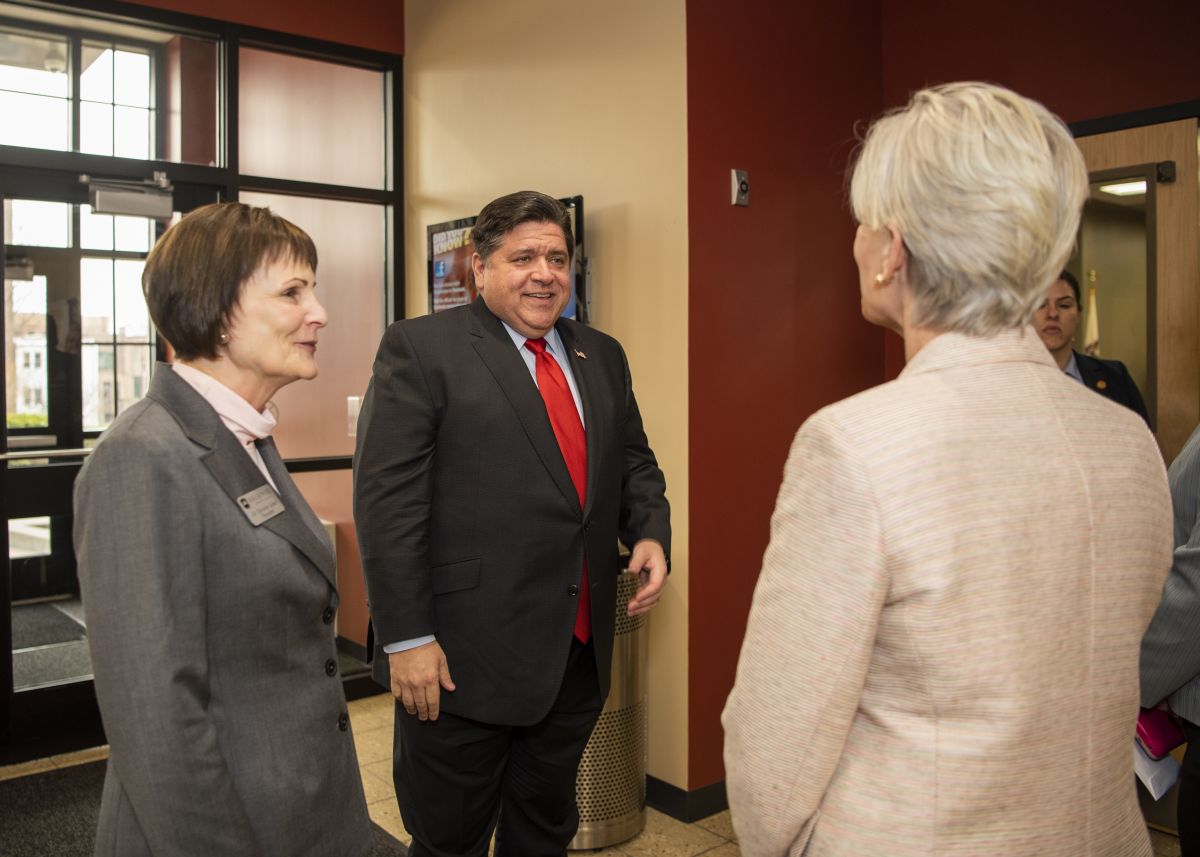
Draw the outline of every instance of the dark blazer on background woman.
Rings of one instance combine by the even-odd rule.
[[[1085,386],[1109,399],[1138,413],[1150,425],[1150,419],[1142,397],[1126,366],[1121,361],[1101,359],[1075,352],[1076,362]]]

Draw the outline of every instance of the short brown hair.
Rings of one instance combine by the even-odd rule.
[[[542,222],[556,224],[562,229],[567,247],[568,257],[574,254],[574,239],[572,234],[570,213],[560,201],[543,193],[532,191],[520,191],[503,196],[487,204],[479,214],[471,234],[474,249],[485,263],[493,252],[503,241],[505,235],[518,226],[527,222]]]
[[[234,201],[205,205],[189,213],[160,238],[146,260],[141,282],[151,318],[161,335],[168,339],[180,359],[217,358],[218,338],[240,299],[242,286],[260,267],[287,257],[317,270],[317,251],[310,237],[298,227],[264,207],[258,208]]]

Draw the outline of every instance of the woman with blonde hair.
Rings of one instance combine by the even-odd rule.
[[[854,167],[850,197],[858,228],[854,243],[864,317],[903,336],[908,364],[899,378],[821,410],[800,427],[786,466],[734,686],[724,712],[727,789],[743,856],[766,855],[1107,855],[1133,857],[1152,853],[1134,791],[1132,735],[1138,707],[1138,649],[1171,562],[1171,514],[1164,469],[1154,440],[1139,416],[1085,389],[1061,373],[1028,322],[1071,250],[1087,188],[1085,165],[1064,124],[1041,105],[996,85],[957,83],[927,89],[872,125]]]

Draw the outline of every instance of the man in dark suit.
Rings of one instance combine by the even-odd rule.
[[[1107,398],[1136,412],[1149,424],[1149,417],[1140,392],[1124,364],[1118,361],[1095,358],[1075,351],[1072,344],[1080,316],[1080,289],[1077,279],[1065,269],[1048,291],[1046,300],[1036,310],[1033,322],[1041,339],[1064,372]]]
[[[360,417],[355,465],[355,511],[376,639],[386,653],[386,679],[397,699],[394,777],[402,818],[413,839],[412,856],[485,855],[494,828],[498,857],[562,856],[579,823],[574,786],[579,760],[608,692],[615,617],[618,536],[632,550],[628,571],[642,575],[642,586],[627,608],[634,615],[654,606],[666,581],[670,531],[664,479],[645,437],[624,352],[613,338],[559,316],[570,299],[571,227],[566,208],[544,193],[520,192],[492,201],[482,210],[474,228],[473,270],[481,300],[443,313],[397,322],[384,334]]]

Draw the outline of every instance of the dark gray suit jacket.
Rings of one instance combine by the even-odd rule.
[[[376,640],[384,644],[436,633],[458,689],[442,695],[443,710],[493,724],[529,725],[543,718],[556,697],[570,646],[583,560],[588,559],[594,640],[602,693],[607,695],[613,638],[618,536],[627,546],[649,537],[670,548],[669,512],[663,475],[646,440],[624,353],[616,339],[567,319],[557,324],[582,399],[587,437],[587,493],[582,510],[534,380],[501,323],[480,299],[466,307],[392,324],[382,340],[360,416],[355,461],[355,512]],[[377,676],[386,681],[386,665],[381,657]]]
[[[355,856],[368,850],[371,836],[341,680],[326,667],[337,662],[331,623],[337,604],[333,559],[327,535],[291,481],[272,443],[261,449],[286,511],[254,527],[236,500],[267,481],[208,403],[167,365],[158,364],[147,398],[125,410],[107,431],[77,478],[75,494],[75,542],[98,698],[110,747],[95,855],[202,855]]]
[[[1168,470],[1173,505],[1175,548],[1172,568],[1165,583],[1162,599],[1142,642],[1140,664],[1141,686],[1141,705],[1151,707],[1168,697],[1173,711],[1194,723],[1200,723],[1200,427],[1193,433]]]

